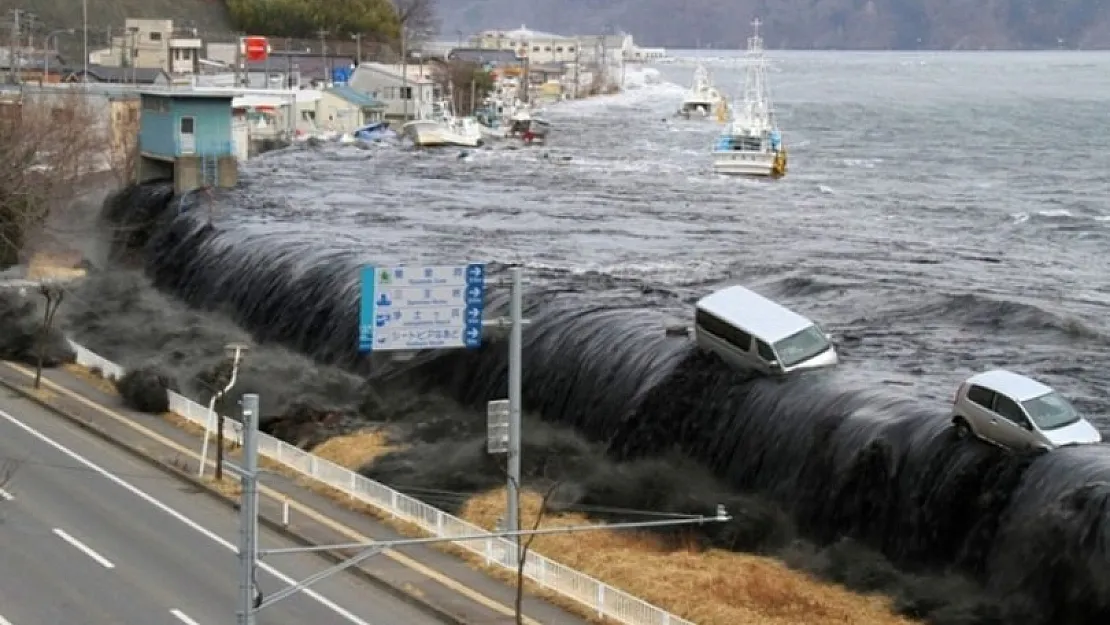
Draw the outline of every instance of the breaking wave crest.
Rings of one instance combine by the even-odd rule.
[[[859,371],[817,371],[782,379],[755,378],[736,373],[691,347],[689,340],[665,334],[666,315],[635,302],[603,302],[569,289],[530,294],[525,301],[530,324],[525,330],[524,403],[549,421],[572,426],[622,460],[679,453],[705,466],[735,489],[764,496],[785,509],[804,534],[823,545],[848,537],[878,550],[909,571],[959,571],[978,579],[995,596],[1005,598],[1007,617],[982,615],[962,622],[1105,623],[1110,609],[1110,445],[1061,449],[1041,456],[1020,456],[976,442],[958,441],[948,429],[944,405],[861,384]],[[359,265],[370,260],[348,250],[332,250],[247,228],[222,229],[212,224],[186,199],[175,199],[160,185],[132,188],[108,202],[105,213],[116,234],[117,252],[139,249],[153,283],[195,307],[226,312],[259,340],[279,343],[317,359],[376,377],[387,374],[446,393],[473,407],[506,395],[507,357],[503,339],[493,336],[482,351],[435,353],[399,368],[356,354]],[[506,297],[494,288],[488,305],[493,312],[505,311]]]

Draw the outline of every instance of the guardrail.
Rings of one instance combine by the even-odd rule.
[[[391,516],[418,526],[433,536],[446,538],[489,533],[483,529],[373,480],[265,434],[259,432],[259,453],[313,480],[344,493],[356,500],[374,507]],[[683,619],[585,574],[530,551],[524,569],[524,576],[541,587],[583,603],[598,616],[628,625],[696,625],[690,621]],[[483,557],[487,565],[516,571],[511,541],[493,536],[482,541],[462,541],[453,544]],[[100,370],[104,376],[118,378],[125,374],[124,368],[75,343],[71,343],[79,365]],[[203,427],[207,419],[207,408],[177,393],[169,392],[169,410]],[[235,441],[239,435],[237,421],[225,420],[225,437]]]

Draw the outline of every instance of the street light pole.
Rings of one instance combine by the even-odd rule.
[[[223,416],[216,414],[215,406],[218,400],[229,392],[234,386],[237,380],[237,374],[242,357],[249,348],[243,343],[233,343],[225,346],[225,351],[232,360],[232,369],[230,378],[226,387],[214,394],[210,400],[208,414],[206,419],[205,432],[202,442],[201,456],[198,471],[198,477],[203,477],[207,460],[207,450],[212,427],[216,428],[216,459],[215,478],[218,482],[222,477],[223,453],[223,435],[224,425]]]

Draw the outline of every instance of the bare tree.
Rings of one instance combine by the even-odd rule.
[[[65,292],[61,286],[47,282],[39,284],[39,293],[44,297],[44,314],[42,324],[39,329],[36,344],[36,369],[33,387],[37,390],[40,386],[49,336],[53,328],[56,313],[64,298]]]
[[[62,92],[41,96],[17,95],[0,102],[0,268],[17,264],[31,239],[43,232],[50,213],[74,197],[84,180],[96,170],[96,165],[104,159],[104,145],[103,126],[93,106],[78,92]]]
[[[139,110],[137,101],[123,100],[116,103],[113,107],[113,122],[108,132],[109,162],[113,176],[120,187],[135,182],[139,155],[138,137],[140,124],[139,119]]]
[[[519,536],[513,539],[518,546],[517,553],[516,581],[514,607],[515,621],[516,625],[523,625],[524,574],[529,551],[537,535],[531,533],[522,542]],[[539,529],[548,511],[550,502],[560,485],[560,482],[556,481],[551,483],[542,494],[540,504],[530,530],[535,531]],[[520,510],[520,497],[521,489],[519,484],[515,484],[517,496],[517,509]]]
[[[433,34],[438,31],[439,25],[435,0],[395,0],[394,4],[400,26],[418,41]]]

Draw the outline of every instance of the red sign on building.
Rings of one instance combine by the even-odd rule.
[[[247,61],[257,62],[266,60],[271,50],[267,38],[262,36],[247,36],[240,39],[240,47],[241,53]]]

